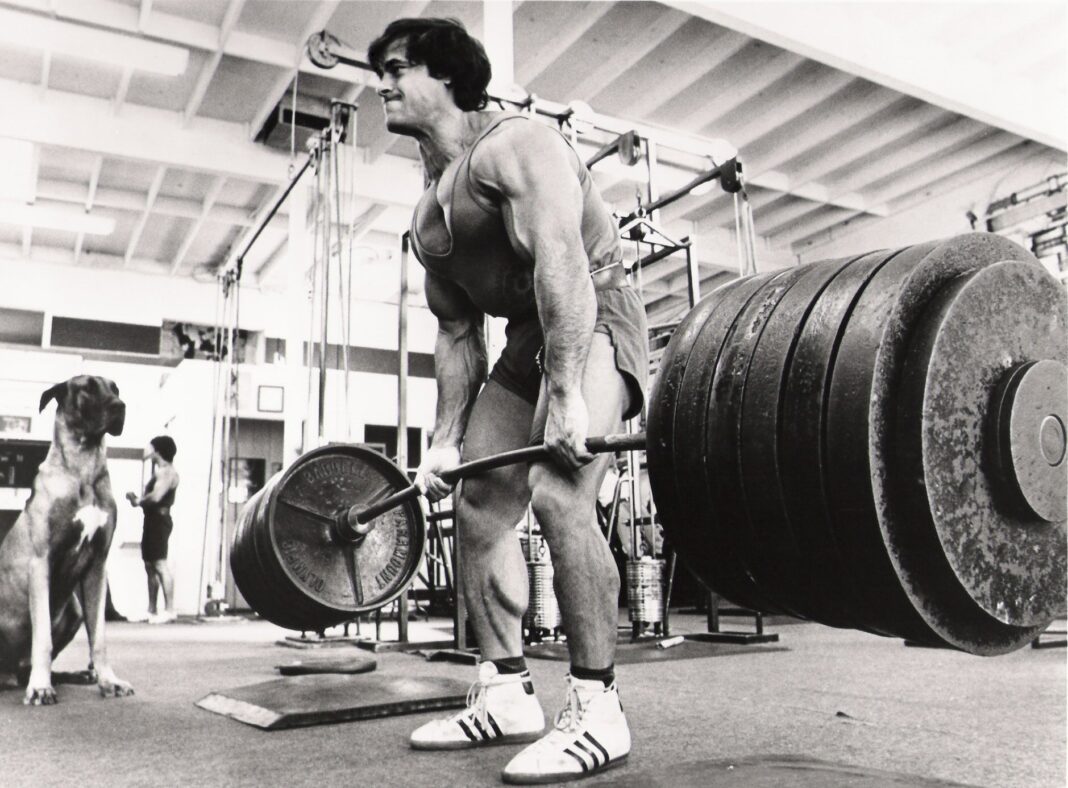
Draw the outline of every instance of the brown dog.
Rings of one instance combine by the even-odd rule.
[[[108,664],[104,634],[106,582],[105,562],[115,528],[116,510],[107,469],[104,434],[120,435],[126,412],[115,383],[103,377],[81,375],[45,390],[40,401],[41,411],[54,398],[57,404],[53,442],[35,478],[32,494],[22,514],[0,544],[0,671],[23,673],[29,666],[29,678],[24,703],[35,705],[56,703],[51,674],[52,659],[71,641],[84,618],[90,647],[90,671],[95,673],[102,696],[133,694],[131,685],[117,678]]]

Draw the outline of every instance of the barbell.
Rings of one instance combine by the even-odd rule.
[[[652,494],[666,535],[690,570],[715,592],[746,607],[989,656],[1024,646],[1064,611],[1066,584],[1068,341],[1065,289],[1026,250],[999,236],[975,233],[957,238],[741,278],[714,290],[685,317],[666,348],[648,404],[647,434],[608,436],[587,443],[592,453],[646,449]],[[425,544],[424,515],[405,473],[381,454],[360,446],[336,445],[309,451],[252,497],[242,512],[230,555],[235,582],[253,609],[276,624],[293,629],[323,629],[387,604],[403,592],[417,572]],[[544,446],[484,458],[450,471],[450,482],[502,465],[546,459]]]

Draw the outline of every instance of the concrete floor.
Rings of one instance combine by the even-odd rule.
[[[812,624],[793,623],[768,629],[780,633],[782,650],[619,666],[618,676],[635,743],[629,763],[590,783],[638,785],[756,785],[729,767],[776,755],[796,756],[905,775],[892,784],[930,785],[936,780],[979,786],[1064,786],[1066,757],[1066,653],[1064,649],[1022,650],[1006,656],[985,659],[948,651],[904,647],[901,642]],[[9,786],[305,786],[499,786],[499,771],[516,747],[449,753],[415,753],[407,748],[406,734],[428,714],[268,732],[196,708],[193,702],[212,692],[276,678],[273,665],[321,655],[275,645],[284,632],[265,622],[239,620],[226,623],[109,624],[110,655],[117,674],[135,684],[135,697],[103,701],[92,686],[59,685],[60,705],[49,708],[23,707],[19,688],[0,686],[0,785]],[[393,675],[449,676],[468,681],[474,669],[397,653],[378,655],[379,671]],[[551,716],[563,699],[565,662],[529,661],[543,706]],[[88,652],[82,635],[57,659],[55,670],[84,669]],[[412,639],[442,638],[447,621],[413,624]],[[674,631],[702,631],[704,621],[699,616],[675,616]],[[870,785],[859,778],[833,785]],[[330,656],[355,652],[331,649]]]

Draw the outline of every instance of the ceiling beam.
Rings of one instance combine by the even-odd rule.
[[[50,78],[52,57],[50,50],[43,52],[40,80],[40,93],[43,98],[47,92]]]
[[[81,255],[82,265],[94,268],[108,268],[156,274],[168,274],[168,268],[166,262],[141,258],[132,258],[127,265],[124,255],[87,251]],[[33,249],[33,260],[36,262],[70,266],[75,264],[73,252],[69,247],[45,246],[38,244]],[[0,260],[6,258],[15,259],[19,258],[19,245],[12,243],[0,243]]]
[[[718,88],[714,94],[702,97],[700,101],[694,102],[694,109],[678,119],[678,124],[686,128],[715,128],[714,122],[793,70],[802,62],[802,58],[790,52],[773,50],[765,45],[754,44],[743,49],[731,62],[734,79]],[[718,131],[713,131],[717,136],[721,136]]]
[[[887,155],[873,154],[869,161],[858,166],[845,168],[839,177],[829,182],[833,189],[843,191],[857,191],[911,168],[916,162],[920,162],[971,139],[990,133],[990,127],[966,117],[958,117],[956,120],[934,131],[926,131],[916,138],[905,141],[899,149]]]
[[[213,181],[203,201],[200,213],[187,233],[172,262],[170,271],[171,275],[176,275],[212,209],[214,204],[226,181],[225,177],[217,176]]]
[[[1034,157],[1043,155],[1050,156],[1049,150],[1027,142],[1022,142],[977,164],[962,169],[939,182],[939,191],[948,192],[1000,172],[1010,172]],[[847,225],[837,225],[796,241],[790,246],[793,253],[808,260],[819,258],[814,250],[868,227],[876,220],[872,216],[858,216],[849,220]],[[930,188],[921,187],[890,201],[889,207],[892,214],[897,214],[927,203],[931,200]],[[1060,161],[1053,161],[1051,156],[1051,165],[1063,166]]]
[[[515,79],[518,84],[526,87],[545,71],[569,48],[577,42],[613,7],[613,3],[594,0],[587,2],[552,3],[536,12],[531,10],[531,18],[537,17],[539,21],[543,19],[542,12],[556,16],[554,22],[542,29],[551,30],[551,39],[535,41],[523,36],[524,21],[527,17],[522,8],[515,12],[513,23],[520,39],[528,42],[528,49],[515,52]]]
[[[1048,82],[1025,82],[999,69],[999,61],[984,51],[973,55],[963,46],[954,46],[953,37],[917,33],[912,27],[894,24],[884,14],[895,12],[865,3],[716,3],[698,0],[666,0],[667,4],[859,76],[876,83],[1061,150],[1068,150],[1068,141],[1063,116],[1063,95],[1058,101]],[[1015,13],[1012,3],[1002,5],[1002,15],[1008,20]],[[1055,25],[1051,34],[1063,37],[1063,25]],[[966,4],[960,6],[962,16],[973,13]],[[908,14],[922,14],[922,6],[915,7]],[[998,25],[999,16],[993,15],[990,25]]]
[[[128,266],[133,256],[153,208],[156,199],[167,171],[167,166],[159,166],[151,183],[147,194],[143,211],[131,235],[124,257],[124,265]]]
[[[577,97],[595,97],[622,75],[625,71],[658,47],[690,19],[689,15],[653,4],[634,4],[627,7],[638,17],[634,31],[626,37],[626,44],[615,48],[615,52],[589,73],[579,75],[570,93]]]
[[[267,117],[277,106],[305,57],[305,44],[311,35],[326,28],[327,24],[339,5],[339,0],[324,0],[317,4],[294,45],[292,61],[284,72],[276,78],[259,108],[254,115],[249,126],[249,138],[253,139],[257,136]]]
[[[749,39],[730,30],[714,28],[710,30],[702,30],[692,38],[688,37],[682,51],[685,56],[685,71],[665,74],[656,89],[647,91],[627,103],[626,112],[634,117],[654,117],[657,111],[676,96],[739,52],[748,43]]]
[[[124,67],[121,73],[118,87],[115,95],[113,99],[113,111],[117,114],[120,110],[124,102],[129,88],[133,73],[132,67]]]
[[[34,203],[38,196],[38,187],[41,151],[39,145],[34,145],[28,180],[28,191],[27,195],[29,203]],[[22,242],[22,252],[24,256],[29,257],[31,249],[33,228],[31,224],[23,227]]]
[[[34,86],[9,80],[0,80],[0,106],[19,107],[20,112],[0,112],[0,137],[9,137],[93,152],[107,156],[166,164],[173,167],[213,173],[263,183],[280,183],[287,180],[288,156],[248,142],[244,125],[199,118],[187,128],[180,127],[178,113],[134,105],[126,105],[121,116],[115,116],[111,100],[52,90],[48,103],[37,100]]]
[[[226,44],[243,9],[246,0],[230,0],[218,32],[218,44],[202,67],[196,83],[183,112],[183,124],[188,125],[191,119],[195,117],[219,66],[223,58]]]
[[[210,52],[217,49],[219,28],[213,25],[185,17],[153,10],[141,28],[141,14],[138,9],[117,0],[57,0],[56,16],[87,23],[94,26],[134,33],[140,33],[162,42]],[[297,60],[300,72],[325,76],[325,72],[305,57],[301,58],[306,40],[293,45],[266,36],[234,30],[223,50],[225,55],[261,64],[290,69]],[[351,82],[365,79],[366,71],[339,63],[330,73],[329,77],[342,82]],[[5,5],[16,6],[37,11],[43,10],[40,0],[5,0]]]
[[[141,191],[112,188],[98,188],[94,187],[94,204],[104,208],[139,213],[143,210],[145,193]],[[46,179],[40,182],[38,193],[40,197],[48,200],[80,204],[85,202],[85,187],[77,182]],[[201,215],[202,201],[191,199],[159,195],[155,203],[153,213],[195,220]],[[206,218],[209,222],[233,226],[250,226],[253,222],[251,212],[243,206],[215,203]],[[285,212],[281,211],[279,215],[284,218]]]
[[[99,180],[104,160],[104,156],[97,156],[94,161],[91,172],[86,196],[84,201],[85,213],[90,213],[93,207],[97,192]],[[75,266],[79,263],[81,257],[85,233],[81,231],[77,235],[73,253]]]
[[[811,61],[803,63],[787,77],[778,81],[761,97],[758,106],[745,112],[731,113],[719,119],[716,124],[716,134],[732,141],[743,152],[747,145],[780,127],[792,122],[800,115],[811,109],[842,89],[853,79],[852,75]]]
[[[944,153],[916,164],[910,170],[881,188],[872,192],[865,191],[865,195],[874,202],[886,203],[915,189],[930,187],[938,181],[959,171],[970,168],[995,155],[1014,147],[1023,141],[1019,136],[1001,131],[993,131],[980,139],[948,154]]]
[[[802,185],[848,165],[865,161],[870,153],[891,144],[908,135],[933,124],[940,119],[948,117],[947,113],[938,107],[911,99],[903,99],[912,106],[891,105],[879,118],[878,122],[873,121],[848,132],[845,139],[837,140],[811,157],[806,156],[803,162],[789,169],[790,179]]]

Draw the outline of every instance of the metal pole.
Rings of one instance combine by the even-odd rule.
[[[320,346],[318,400],[318,432],[320,445],[325,444],[325,405],[327,374],[328,328],[329,282],[331,233],[330,232],[331,218],[330,213],[329,166],[322,168],[326,171],[327,185],[323,192],[325,201],[323,213],[324,230],[323,235],[324,243],[323,254],[321,308],[321,335]],[[322,148],[321,155],[327,155],[327,146],[320,140]]]
[[[401,239],[400,274],[400,286],[398,304],[398,400],[397,461],[398,466],[407,473],[408,466],[407,427],[408,346],[408,260],[409,238],[406,232]],[[398,641],[408,642],[408,599],[406,592],[401,595],[398,614]]]
[[[700,275],[699,266],[692,245],[692,241],[687,246],[685,250],[686,256],[688,295],[690,308],[692,309],[700,299]]]

